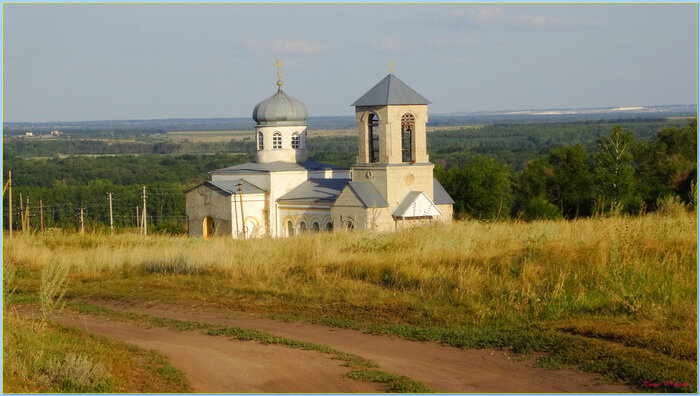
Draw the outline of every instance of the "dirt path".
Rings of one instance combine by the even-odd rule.
[[[342,362],[320,352],[303,350],[274,345],[264,345],[254,341],[227,340],[224,336],[210,336],[198,331],[176,331],[162,327],[146,328],[130,323],[109,320],[93,316],[65,312],[54,321],[135,345],[142,348],[155,350],[167,357],[172,365],[185,373],[195,393],[372,393],[383,392],[383,386],[378,383],[355,381],[344,376],[350,369],[341,366]]]
[[[88,302],[117,310],[128,311],[182,320],[188,320],[262,330],[276,335],[330,346],[342,351],[356,354],[378,363],[381,370],[400,375],[404,375],[424,383],[436,391],[446,393],[486,393],[493,392],[516,393],[557,393],[564,392],[581,393],[636,392],[628,386],[607,384],[599,377],[571,369],[551,370],[535,367],[531,361],[524,361],[517,356],[504,351],[491,349],[461,349],[430,342],[409,341],[393,337],[370,335],[357,331],[299,322],[286,322],[254,317],[248,315],[232,313],[201,312],[194,308],[157,303],[143,302],[132,303],[97,300]],[[320,387],[312,392],[325,392]],[[275,361],[286,359],[280,355]]]

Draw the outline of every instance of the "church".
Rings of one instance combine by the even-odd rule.
[[[189,235],[207,237],[217,235],[235,238],[288,237],[307,232],[331,232],[355,230],[371,230],[387,232],[428,222],[451,222],[454,202],[433,175],[433,164],[429,162],[426,143],[427,106],[430,102],[391,73],[353,103],[357,123],[358,151],[356,163],[348,169],[307,160],[307,107],[283,91],[278,62],[277,92],[254,107],[253,116],[255,122],[256,162],[227,167],[210,172],[211,179],[186,192],[186,209],[189,221]]]

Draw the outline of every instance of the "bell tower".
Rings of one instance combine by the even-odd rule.
[[[358,148],[357,163],[351,167],[353,181],[370,181],[391,207],[397,205],[409,191],[423,191],[431,200],[433,196],[433,164],[429,162],[426,144],[426,126],[428,119],[427,106],[430,102],[391,73],[352,104],[355,108],[358,131]]]

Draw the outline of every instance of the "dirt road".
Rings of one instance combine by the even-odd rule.
[[[64,312],[56,321],[147,349],[155,350],[167,357],[172,365],[184,372],[190,381],[194,392],[199,393],[370,393],[383,392],[382,384],[352,380],[344,376],[349,370],[338,360],[334,360],[326,354],[274,345],[265,345],[252,341],[229,340],[224,336],[213,337],[198,331],[176,331],[166,328],[146,328],[130,323],[109,320],[89,315]]]
[[[330,346],[342,351],[356,354],[378,363],[381,370],[409,377],[422,382],[438,392],[451,393],[485,393],[489,392],[532,393],[572,392],[577,393],[635,392],[628,386],[607,384],[599,377],[571,369],[551,370],[535,367],[532,362],[504,351],[489,349],[461,349],[430,342],[409,341],[393,337],[369,335],[358,331],[299,322],[285,322],[233,313],[201,312],[194,308],[157,303],[141,302],[128,303],[98,300],[88,302],[117,310],[128,311],[169,318],[227,325],[260,330],[281,336]],[[194,384],[203,373],[226,369],[225,353],[230,355],[235,367],[250,365],[265,373],[264,364],[278,364],[279,368],[269,369],[268,373],[284,370],[312,373],[324,366],[328,376],[341,376],[343,372],[338,363],[332,371],[327,356],[315,353],[298,351],[282,347],[260,346],[250,342],[223,342],[217,337],[187,335],[186,339],[175,337],[178,333],[163,329],[151,329],[162,333],[160,340],[142,340],[126,329],[131,325],[109,322],[116,330],[111,330],[103,322],[98,330],[98,320],[90,317],[85,319],[93,331],[103,334],[115,331],[124,342],[143,342],[145,346],[160,351],[172,359],[172,364],[185,372]],[[332,386],[348,387],[343,390],[329,390],[330,384],[320,382],[293,381],[301,374],[293,374],[270,383],[255,381],[244,385],[241,378],[234,383],[240,388],[230,388],[224,391],[249,392],[289,392],[303,384],[308,385],[303,392],[373,392],[366,388],[367,384],[345,380]],[[207,356],[198,367],[192,367],[190,353],[196,353],[201,344],[213,351],[220,351],[225,347],[228,352],[220,352],[215,362]],[[189,337],[198,338],[196,346],[188,343]],[[180,344],[171,343],[171,334],[175,340]],[[268,348],[265,354],[257,350]],[[289,385],[283,385],[285,380],[291,381]],[[359,386],[365,386],[365,390],[359,390]],[[198,339],[209,337],[208,341]]]

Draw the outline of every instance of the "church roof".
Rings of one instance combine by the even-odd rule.
[[[368,106],[391,105],[429,104],[430,102],[399,79],[394,74],[389,74],[366,93],[353,103],[351,106]]]
[[[425,193],[421,191],[410,191],[404,198],[391,215],[398,217],[407,218],[414,217],[439,216],[442,214],[441,213]]]
[[[249,194],[264,193],[264,190],[245,180],[241,179],[235,179],[237,180],[215,181],[207,181],[202,184],[212,187],[221,191],[227,194],[227,195],[238,194],[238,184],[241,183],[241,192],[244,194]]]
[[[311,178],[278,199],[278,203],[288,201],[310,203],[327,203],[332,204],[345,186],[350,182],[350,179],[315,179]]]
[[[381,207],[388,207],[387,203],[372,183],[365,181],[348,182],[348,186],[351,190],[363,204],[364,208]]]
[[[293,163],[278,161],[265,163],[246,163],[229,167],[216,170],[210,172],[211,174],[252,173],[266,173],[273,172],[296,171],[301,171],[305,170],[309,171],[320,170],[324,170],[345,169],[337,166],[312,161],[308,161],[303,163]]]
[[[306,121],[308,117],[308,111],[305,105],[301,102],[285,94],[280,88],[277,93],[256,105],[253,111],[253,118],[256,122],[258,126],[304,125],[306,125]]]
[[[449,195],[437,179],[433,178],[433,200],[436,205],[442,204],[454,204],[454,201]]]

